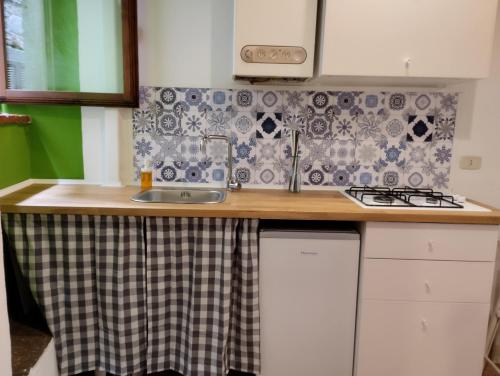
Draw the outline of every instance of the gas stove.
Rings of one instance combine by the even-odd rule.
[[[353,186],[344,192],[346,196],[364,208],[384,208],[407,209],[416,209],[457,210],[480,211],[490,211],[487,209],[464,200],[460,199],[456,195],[452,195],[430,189],[419,189],[408,187],[397,188],[361,186]]]

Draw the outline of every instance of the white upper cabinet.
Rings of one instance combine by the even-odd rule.
[[[319,76],[409,77],[434,78],[481,78],[488,77],[493,43],[497,4],[497,0],[322,0],[322,23],[320,29],[320,49]]]

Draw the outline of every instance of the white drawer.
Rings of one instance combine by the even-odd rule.
[[[494,262],[435,261],[419,260],[369,259],[365,259],[363,269],[363,280],[362,299],[393,300],[453,302],[466,302],[489,303],[494,270]]]
[[[363,243],[364,257],[373,258],[418,259],[447,260],[482,261],[495,261],[496,251],[499,227],[495,225],[471,225],[449,224],[413,223],[402,223],[368,222],[365,227],[363,237]]]
[[[362,302],[358,349],[356,362],[357,376],[481,376],[489,310],[489,304],[466,303],[402,302],[366,300]]]

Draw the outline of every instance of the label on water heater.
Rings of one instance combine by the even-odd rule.
[[[300,64],[304,63],[307,57],[307,53],[304,48],[295,46],[276,46],[254,45],[246,45],[241,50],[240,55],[243,61],[250,63],[284,64]]]

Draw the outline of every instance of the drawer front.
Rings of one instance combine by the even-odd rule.
[[[437,261],[419,260],[368,259],[364,259],[362,299],[391,300],[424,301],[490,303],[491,291],[495,263],[491,262]]]
[[[357,376],[480,376],[482,368],[489,308],[489,304],[463,303],[399,302],[371,301],[362,302],[357,362],[356,360]]]
[[[499,227],[495,225],[470,225],[415,223],[392,223],[368,222],[365,227],[363,238],[363,244],[364,256],[368,258],[424,259],[441,260],[486,261],[495,261]]]

